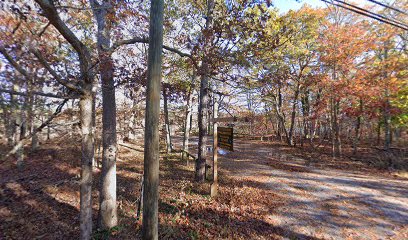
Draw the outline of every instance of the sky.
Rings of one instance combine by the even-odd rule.
[[[306,3],[309,5],[310,5],[313,7],[318,7],[325,6],[324,2],[323,2],[320,0],[302,0],[298,1],[294,0],[273,0],[272,2],[274,6],[278,8],[281,13],[284,13],[291,9],[295,10],[301,8],[302,5]]]

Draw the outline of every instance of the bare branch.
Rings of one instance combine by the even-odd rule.
[[[49,21],[44,27],[40,33],[37,35],[40,37],[43,35],[41,34],[45,34],[44,33],[51,23]]]
[[[31,91],[30,94],[31,94],[48,97],[54,98],[65,99],[75,99],[80,97],[78,96],[73,95],[67,96],[62,96],[49,93],[45,93],[36,91]],[[15,95],[26,96],[30,93],[17,92],[19,91],[17,91],[4,89],[0,88],[0,92],[3,92]]]
[[[60,33],[71,45],[75,50],[79,56],[80,66],[81,71],[83,80],[87,82],[92,82],[93,80],[90,71],[89,65],[91,62],[91,56],[89,50],[79,39],[71,30],[62,20],[59,15],[53,1],[47,0],[35,0],[36,3],[40,5],[41,9],[43,10],[46,17],[50,22]]]
[[[19,65],[9,54],[6,50],[4,46],[0,46],[0,52],[13,67],[19,72],[26,77],[30,77],[29,76],[28,72]]]
[[[138,43],[146,43],[146,45],[149,41],[150,40],[146,37],[135,37],[133,38],[119,41],[113,44],[113,45],[111,48],[112,53],[114,51],[119,47],[123,45],[133,44]],[[187,57],[191,59],[193,59],[192,58],[191,54],[185,53],[175,48],[164,45],[163,44],[163,48],[169,51],[177,54],[181,56],[182,57]]]
[[[79,93],[83,93],[83,90],[77,86],[68,82],[68,81],[63,80],[54,70],[45,59],[38,50],[32,49],[31,48],[31,52],[37,57],[40,62],[48,71],[55,79],[58,82],[69,89],[75,91]]]
[[[35,134],[38,132],[41,132],[43,128],[50,124],[55,117],[60,113],[63,107],[66,103],[69,100],[65,98],[57,108],[53,114],[43,123],[37,128],[32,131],[32,133],[27,136],[22,138],[13,148],[12,150],[11,150],[1,158],[0,163],[3,163],[7,158],[13,154],[14,154],[22,147],[28,143],[30,138]]]

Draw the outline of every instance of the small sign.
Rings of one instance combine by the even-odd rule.
[[[233,151],[233,128],[229,127],[217,127],[218,137],[218,147],[223,148],[227,150]]]

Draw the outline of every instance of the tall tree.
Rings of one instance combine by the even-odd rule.
[[[81,126],[82,144],[81,174],[80,195],[80,239],[91,239],[92,229],[92,165],[94,154],[94,130],[92,122],[94,95],[93,91],[94,81],[94,73],[92,67],[91,55],[88,48],[72,31],[61,18],[58,12],[54,1],[46,0],[36,0],[36,2],[41,8],[45,16],[50,22],[74,49],[78,56],[80,72],[80,86],[70,86],[70,89],[80,93],[80,102],[79,100]],[[46,67],[49,72],[57,79],[60,79],[50,67]],[[46,62],[42,61],[45,66],[47,66]]]
[[[99,209],[98,224],[101,229],[108,229],[117,225],[116,182],[116,156],[117,148],[116,125],[116,107],[115,94],[114,71],[114,64],[110,53],[111,43],[111,30],[113,23],[114,6],[112,1],[106,0],[99,3],[95,0],[90,1],[97,24],[97,41],[99,60],[99,68],[102,85],[102,143],[103,147],[102,158],[102,172],[100,177],[99,198]]]
[[[164,0],[151,0],[150,16],[149,37],[148,64],[146,102],[145,132],[144,169],[144,183],[143,204],[144,208],[143,212],[142,235],[142,239],[158,239],[158,223],[159,167],[159,127],[160,105],[160,90],[162,59],[163,37],[163,24]]]
[[[209,95],[209,77],[210,63],[211,59],[207,52],[211,43],[213,38],[211,33],[213,25],[213,13],[215,5],[215,0],[208,0],[207,3],[206,19],[205,28],[205,34],[203,34],[204,42],[204,55],[201,66],[199,72],[201,78],[199,94],[198,121],[198,128],[199,132],[198,141],[198,156],[195,165],[195,175],[196,181],[201,182],[205,181],[205,169],[207,150],[207,137],[208,134],[207,129],[207,122]]]

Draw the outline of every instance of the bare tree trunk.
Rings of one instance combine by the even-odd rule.
[[[280,86],[279,85],[277,97],[275,95],[275,103],[274,105],[275,109],[278,119],[278,126],[279,132],[278,132],[280,139],[281,142],[283,139],[282,133],[284,133],[286,140],[289,145],[290,141],[289,142],[290,137],[285,125],[286,122],[284,112],[282,112],[282,95]]]
[[[25,138],[25,124],[24,111],[22,110],[20,110],[20,115],[17,116],[16,122],[19,126],[19,130],[16,135],[15,140],[16,143],[18,143]],[[24,145],[21,145],[17,150],[16,152],[17,156],[17,166],[20,170],[24,165]]]
[[[310,111],[309,94],[309,90],[305,90],[302,99],[301,103],[302,101],[303,121],[303,134],[301,142],[303,148],[303,144],[305,140],[306,142],[309,137],[310,140],[311,136],[311,125],[309,119]]]
[[[162,56],[163,34],[163,24],[164,0],[151,0],[149,36],[148,67],[146,109],[145,125],[144,178],[143,209],[142,236],[143,239],[158,240],[158,202],[159,194],[158,190],[159,184],[159,131],[160,105],[160,90],[161,74]]]
[[[293,139],[293,134],[295,122],[296,113],[296,109],[299,92],[300,85],[298,83],[297,85],[293,99],[292,109],[291,116],[291,120],[290,124],[289,135],[287,141],[288,145],[291,146],[294,144]]]
[[[163,93],[164,111],[165,124],[166,136],[166,147],[167,153],[169,153],[173,151],[173,148],[171,138],[171,131],[169,118],[168,103],[167,85],[165,84],[163,84],[163,90],[162,88]]]
[[[384,133],[385,137],[384,148],[387,152],[390,148],[391,142],[391,118],[390,109],[389,92],[388,88],[386,88],[385,93],[386,100],[385,104],[384,115]]]
[[[10,123],[11,144],[12,147],[16,142],[17,132],[17,127],[18,109],[18,99],[12,94],[10,94],[10,108],[11,112],[10,117],[11,118]],[[18,91],[18,85],[14,84],[13,85],[13,90]]]
[[[363,101],[360,97],[359,104],[359,114],[356,120],[355,130],[355,134],[353,144],[353,154],[354,156],[357,152],[357,147],[359,143],[360,139],[360,133],[361,121],[361,117],[363,109]]]
[[[333,157],[337,157],[341,155],[341,149],[340,132],[339,121],[338,117],[339,111],[339,102],[337,99],[336,102],[333,98],[333,105],[332,103],[333,111],[332,127],[333,147]]]
[[[199,130],[198,143],[198,155],[195,166],[195,177],[196,181],[201,182],[205,182],[205,169],[207,150],[206,148],[207,144],[207,134],[208,136],[207,127],[208,106],[209,98],[208,90],[209,86],[209,59],[206,52],[205,54],[200,71],[201,76],[200,91],[200,98],[198,112],[198,126]],[[213,11],[215,4],[214,0],[207,0],[207,11],[206,24],[205,29],[211,29],[213,24]],[[211,43],[208,37],[203,37],[205,43],[204,43],[207,47]],[[206,47],[203,51],[208,51]]]
[[[195,170],[195,177],[196,181],[203,182],[205,179],[205,168],[207,151],[206,147],[207,143],[207,125],[208,103],[208,76],[203,75],[201,79],[200,88],[200,99],[198,113],[198,126],[199,130],[198,143],[198,158],[196,159]],[[207,65],[207,63],[204,64]]]
[[[90,239],[92,232],[92,164],[94,153],[94,132],[92,120],[93,110],[93,97],[91,91],[91,87],[90,86],[88,92],[82,95],[79,103],[80,109],[81,130],[82,136],[82,149],[81,172],[80,195],[80,230],[81,234],[80,239]]]
[[[34,111],[35,100],[35,96],[31,94],[30,96],[29,94],[29,99],[28,116],[30,124],[29,128],[32,135],[31,150],[31,151],[35,151],[38,147],[38,138],[37,134],[35,130],[36,128],[35,124]]]
[[[379,145],[381,140],[381,120],[379,117],[377,125],[377,145]]]
[[[50,140],[50,133],[51,135],[50,130],[50,126],[47,126],[47,140]]]
[[[4,106],[2,103],[3,111],[3,116],[5,131],[6,136],[7,140],[7,144],[9,147],[13,146],[14,141],[13,137],[14,135],[15,123],[13,117],[13,111],[14,97],[11,93],[10,95],[10,104],[8,107],[5,103]]]
[[[188,147],[189,142],[189,138],[191,127],[192,106],[193,104],[193,83],[189,91],[186,101],[185,123],[184,128],[183,141],[183,145],[182,160],[184,160],[185,152],[188,152],[189,146]],[[194,72],[192,78],[192,83],[195,81],[195,77]],[[187,165],[188,163],[188,156],[187,158]]]
[[[94,0],[91,0],[94,15],[97,21],[98,30],[97,35],[97,42],[100,65],[100,73],[102,84],[102,126],[102,143],[103,147],[102,156],[102,170],[99,182],[99,203],[98,226],[102,229],[109,229],[117,225],[116,184],[116,159],[117,147],[116,124],[116,104],[115,97],[114,74],[114,64],[111,56],[108,50],[111,44],[110,41],[111,27],[112,23],[110,19],[111,15],[109,11],[112,11],[112,6],[109,0],[104,1],[100,4]]]
[[[55,112],[44,122],[37,128],[33,131],[36,132],[41,132],[44,127],[49,126],[49,125],[54,118],[61,112],[61,110],[67,101],[67,99],[65,99],[57,108]],[[4,155],[0,161],[0,163],[1,163],[7,159],[10,156],[15,153],[26,144],[29,142],[25,140],[27,140],[31,137],[33,133],[27,137],[22,139],[18,142],[16,144],[8,153]]]
[[[27,120],[26,111],[28,104],[28,99],[26,96],[22,105],[19,109],[18,116],[17,114],[16,122],[19,127],[19,131],[17,132],[16,133],[16,141],[14,142],[18,143],[21,140],[25,139],[26,132],[26,128]],[[22,146],[16,151],[17,155],[17,166],[20,170],[24,165],[24,146]],[[19,88],[16,83],[16,85],[15,85],[17,89]]]

